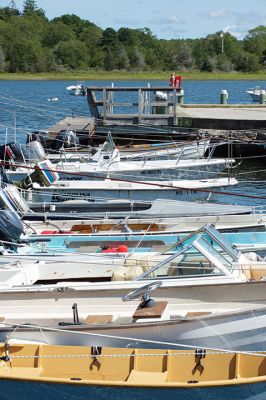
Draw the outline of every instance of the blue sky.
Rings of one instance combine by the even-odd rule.
[[[104,29],[108,27],[112,27],[116,30],[123,26],[133,28],[138,28],[149,27],[154,34],[159,38],[171,39],[172,38],[193,38],[202,37],[220,30],[228,31],[238,38],[243,38],[249,30],[260,24],[266,25],[266,0],[166,0],[168,1],[160,0],[37,0],[38,6],[44,9],[49,19],[64,14],[74,14],[79,15],[82,19],[87,19]],[[9,0],[0,0],[0,6],[4,6],[8,5]],[[16,0],[18,8],[22,9],[23,0]]]

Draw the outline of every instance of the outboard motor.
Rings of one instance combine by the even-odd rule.
[[[0,210],[0,243],[2,241],[1,240],[11,242],[18,242],[23,232],[23,225],[18,215],[15,211],[5,210]]]
[[[12,163],[16,162],[17,163],[24,163],[25,161],[23,152],[20,144],[13,142],[0,146],[0,159],[5,162],[5,168],[8,169],[12,168]]]
[[[43,160],[35,165],[34,167],[34,171],[28,176],[21,181],[18,184],[21,189],[27,189],[32,186],[33,183],[37,183],[39,185],[43,187],[44,186],[48,187],[53,183],[59,180],[59,174],[55,171],[53,170],[53,166],[50,160]]]
[[[46,147],[46,137],[48,132],[46,131],[34,131],[28,134],[27,135],[26,144],[28,144],[32,142],[36,141],[40,142],[43,148],[45,149]]]
[[[29,206],[28,206],[26,202],[21,195],[18,189],[18,188],[11,184],[6,184],[5,183],[4,188],[0,189],[0,208],[3,209],[8,209],[12,211],[17,211],[15,212],[23,214],[29,212],[30,212]]]
[[[22,146],[22,150],[26,161],[37,163],[36,162],[42,161],[46,159],[46,156],[45,151],[42,145],[39,141],[35,140],[36,141],[32,141],[27,144]]]
[[[75,147],[79,145],[79,140],[76,134],[71,130],[67,130],[65,131],[61,131],[57,137],[56,139],[55,150],[59,150],[63,147],[66,148]]]

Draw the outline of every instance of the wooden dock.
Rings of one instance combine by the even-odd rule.
[[[210,129],[257,129],[266,128],[266,105],[252,104],[183,104],[182,89],[162,86],[146,87],[118,87],[110,86],[108,87],[87,87],[87,99],[90,112],[97,122],[96,125],[108,126],[113,125],[142,125],[165,126]],[[159,93],[166,95],[164,99],[160,98]],[[128,98],[135,99],[128,102]]]
[[[202,105],[196,104],[184,104],[177,107],[178,126],[189,127],[193,128],[214,129],[233,130],[262,129],[266,129],[266,105],[254,104],[247,104],[243,105],[233,104]]]
[[[199,138],[203,131],[216,141],[218,137],[228,140],[228,137],[241,141],[257,141],[264,142],[266,138],[266,105],[254,104],[183,104],[181,88],[177,88],[156,86],[152,87],[116,87],[112,86],[104,87],[92,87],[87,88],[87,99],[89,108],[88,117],[67,117],[48,129],[48,139],[54,140],[61,131],[72,130],[78,134],[81,144],[97,145],[105,140],[109,131],[117,144],[139,143],[168,140],[191,140]]]

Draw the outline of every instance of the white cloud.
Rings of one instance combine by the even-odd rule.
[[[215,10],[211,11],[208,13],[208,17],[212,19],[224,18],[228,18],[232,16],[232,14],[229,10],[225,9],[218,9],[220,10]]]
[[[243,32],[241,28],[235,25],[227,25],[229,26],[225,26],[222,30],[224,31],[222,32],[227,32],[234,36],[238,39],[242,37],[243,36]]]
[[[169,25],[167,26],[183,25],[187,23],[179,17],[177,16],[170,16],[168,17],[156,18],[148,20],[147,22],[150,24],[157,25]]]

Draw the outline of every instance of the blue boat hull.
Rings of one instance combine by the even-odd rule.
[[[91,400],[95,399],[100,400],[164,400],[167,398],[170,400],[247,400],[265,400],[266,396],[266,382],[251,384],[247,384],[217,387],[180,389],[178,388],[144,388],[100,386],[93,385],[91,386],[72,384],[42,383],[31,381],[12,381],[1,378],[0,382],[1,400],[37,400],[67,400]]]

